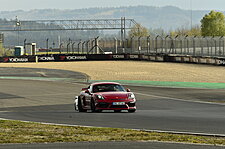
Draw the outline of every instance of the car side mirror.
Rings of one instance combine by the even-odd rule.
[[[82,88],[82,91],[88,90],[88,88]]]
[[[89,90],[85,90],[85,93],[90,94]]]
[[[131,91],[128,87],[127,90],[126,88],[127,92],[131,92]]]

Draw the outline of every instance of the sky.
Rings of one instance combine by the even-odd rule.
[[[77,9],[95,7],[110,7],[131,6],[144,5],[151,6],[155,6],[159,7],[171,5],[172,6],[176,6],[183,9],[204,10],[218,10],[225,11],[225,0],[0,0],[0,11],[24,10],[41,9]]]

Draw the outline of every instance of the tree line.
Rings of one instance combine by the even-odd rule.
[[[134,37],[143,36],[143,37],[156,34],[157,32],[155,31],[160,31],[158,35],[162,35],[162,36],[170,34],[172,36],[178,36],[176,35],[184,36],[188,35],[189,36],[225,36],[225,16],[222,12],[212,11],[210,13],[205,15],[200,21],[201,25],[197,25],[190,28],[192,29],[189,29],[182,27],[175,30],[174,31],[166,32],[162,29],[154,30],[150,30],[145,27],[144,27],[139,24],[138,24],[132,28],[129,32],[129,37]]]

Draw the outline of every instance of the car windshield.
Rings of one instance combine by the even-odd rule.
[[[99,84],[101,85],[97,85],[93,86],[93,93],[100,92],[125,92],[124,86],[123,88],[121,85],[115,84]]]

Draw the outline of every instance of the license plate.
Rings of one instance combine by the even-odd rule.
[[[116,105],[125,105],[125,102],[114,102],[111,104]]]

